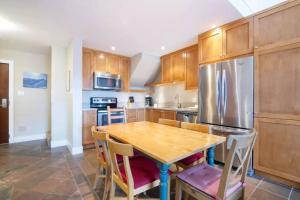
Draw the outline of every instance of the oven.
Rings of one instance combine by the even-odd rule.
[[[94,72],[94,79],[93,81],[94,85],[94,89],[105,90],[121,90],[121,79],[120,75],[103,72]]]
[[[105,110],[98,110],[97,123],[98,126],[103,126],[108,125],[108,112]],[[114,123],[124,123],[124,119],[111,119],[111,122]],[[123,116],[123,112],[117,112],[110,114],[113,116]]]

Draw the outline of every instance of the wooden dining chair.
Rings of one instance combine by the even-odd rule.
[[[206,151],[201,152],[197,153],[196,153],[188,157],[177,162],[176,161],[176,165],[182,167],[180,168],[186,169],[195,165],[198,164],[202,163],[206,161]],[[185,122],[181,122],[181,128],[195,131],[203,133],[209,133],[209,126],[202,124],[191,123]]]
[[[178,127],[179,128],[180,127],[180,123],[182,122],[179,121],[167,119],[159,118],[158,123],[161,124],[168,125],[169,126]]]
[[[244,195],[246,174],[248,170],[251,154],[255,141],[257,135],[255,130],[253,129],[251,133],[243,135],[232,135],[228,137],[227,144],[228,148],[230,148],[223,170],[207,165],[208,164],[197,165],[181,172],[177,174],[176,185],[176,193],[175,200],[181,200],[182,196],[182,191],[184,191],[195,198],[203,200],[204,199],[232,200],[243,199]],[[239,161],[239,165],[236,169],[232,171],[233,164],[236,157]]]
[[[112,124],[112,120],[118,120],[122,119],[122,122],[120,123],[127,123],[127,118],[126,111],[125,107],[121,108],[111,108],[108,106],[107,105],[108,119],[108,125],[111,125]],[[122,113],[118,115],[113,115],[116,113]]]
[[[160,171],[155,162],[145,157],[141,156],[132,157],[134,154],[132,145],[128,144],[123,144],[112,140],[108,140],[108,145],[110,153],[112,164],[111,171],[112,169],[112,177],[110,193],[110,199],[115,199],[115,183],[126,193],[128,200],[133,200],[135,195],[137,195],[160,185]],[[123,164],[118,164],[116,159],[116,155],[122,155],[124,160]],[[130,156],[132,158],[129,160]]]
[[[109,155],[107,143],[108,135],[106,132],[100,131],[98,127],[94,126],[91,127],[92,135],[94,140],[96,152],[97,166],[96,170],[96,174],[93,189],[97,189],[100,182],[100,181],[104,181],[104,190],[103,199],[108,196],[107,186],[106,186],[109,182],[110,177],[109,176],[108,172],[110,163],[110,157]]]

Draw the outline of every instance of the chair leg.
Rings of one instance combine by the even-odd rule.
[[[103,168],[103,167],[98,166],[96,170],[96,174],[94,183],[93,188],[95,191],[98,187],[98,185],[100,181],[102,173],[103,174],[104,173]]]
[[[104,187],[103,198],[101,199],[106,200],[110,199],[109,198],[109,191],[111,183],[110,184],[111,179],[110,170],[106,170],[105,183]]]
[[[181,200],[182,198],[182,186],[180,182],[181,181],[176,180],[176,187],[175,200]]]
[[[110,194],[110,198],[108,199],[113,200],[115,197],[115,184],[113,180],[111,180]]]
[[[184,200],[188,200],[189,199],[189,195],[186,191],[184,194]]]

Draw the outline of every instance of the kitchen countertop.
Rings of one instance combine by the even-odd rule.
[[[143,106],[145,107],[140,106],[134,107],[135,106],[131,107],[125,108],[129,110],[136,109],[153,109],[162,110],[177,111],[175,112],[181,111],[185,111],[198,112],[198,108],[193,107],[183,108],[166,107],[147,107]],[[81,109],[84,111],[93,110],[97,110],[96,108],[84,107]]]

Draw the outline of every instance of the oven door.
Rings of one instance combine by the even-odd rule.
[[[97,125],[99,126],[103,126],[108,125],[108,114],[106,110],[101,111],[100,109],[98,112],[98,116]],[[124,123],[124,120],[122,119],[112,119],[112,124],[117,123]],[[123,115],[123,112],[116,112],[112,113],[112,116],[118,116]]]
[[[95,89],[108,90],[120,90],[121,88],[121,80],[119,75],[116,75],[104,73],[95,73],[94,76],[94,87]]]

